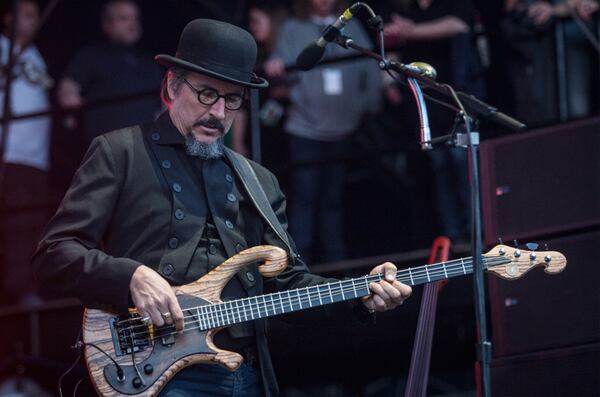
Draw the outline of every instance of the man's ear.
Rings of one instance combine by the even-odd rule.
[[[170,84],[170,82],[173,78],[173,72],[169,69],[167,71],[166,88],[166,92],[168,96],[168,101],[170,102],[175,98],[176,94],[173,88],[172,84]]]

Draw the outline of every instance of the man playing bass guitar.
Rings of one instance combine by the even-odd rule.
[[[257,245],[277,246],[288,252],[289,264],[277,277],[263,279],[255,263],[243,268],[225,285],[221,296],[224,301],[256,296],[264,293],[318,285],[335,281],[311,274],[296,251],[292,240],[286,231],[285,198],[275,177],[267,170],[224,147],[223,140],[250,89],[267,87],[268,82],[252,73],[256,57],[256,44],[249,32],[224,22],[198,19],[189,23],[182,33],[176,55],[157,55],[156,61],[167,68],[161,90],[161,97],[167,109],[156,121],[107,133],[93,140],[61,205],[45,231],[34,258],[34,264],[41,286],[48,292],[79,297],[88,308],[100,308],[126,314],[129,308],[135,308],[141,319],[155,327],[173,325],[178,332],[184,329],[184,314],[172,286],[188,284],[209,273],[229,257]],[[267,347],[265,319],[237,323],[215,335],[215,345],[242,354],[245,362],[234,373],[216,365],[196,364],[181,368],[161,389],[161,396],[233,395],[240,396],[279,395]],[[385,274],[384,280],[368,284],[371,294],[363,298],[312,310],[311,316],[369,318],[369,312],[391,310],[411,295],[411,287],[396,280],[396,267],[389,262],[374,267],[371,274]]]

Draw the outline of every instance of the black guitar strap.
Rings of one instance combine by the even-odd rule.
[[[254,205],[263,218],[280,239],[286,246],[290,256],[296,258],[298,255],[292,247],[285,231],[274,212],[260,183],[253,169],[247,159],[241,155],[229,149],[225,149],[227,157],[231,163],[234,170],[241,181],[246,191],[249,195]]]

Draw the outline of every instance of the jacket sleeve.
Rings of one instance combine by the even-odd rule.
[[[124,173],[118,166],[107,137],[100,136],[92,142],[57,212],[48,225],[33,257],[33,265],[42,293],[57,296],[72,296],[80,298],[87,307],[102,307],[122,311],[126,310],[129,305],[129,284],[132,274],[141,263],[127,258],[113,257],[102,250],[102,239],[112,219],[112,215],[117,204],[124,179]]]
[[[338,281],[337,279],[324,277],[310,273],[307,266],[298,254],[292,238],[287,230],[286,199],[278,184],[277,180],[270,172],[270,185],[265,187],[265,191],[278,220],[286,231],[288,239],[293,250],[289,255],[289,260],[287,268],[275,278],[265,278],[265,291],[279,291],[316,285],[325,283]],[[351,300],[343,303],[326,305],[318,308],[285,316],[287,320],[302,321],[308,319],[332,323],[344,323],[349,321],[372,322],[374,318],[359,300]],[[285,245],[272,229],[267,227],[264,238],[264,243],[277,246],[287,250]]]

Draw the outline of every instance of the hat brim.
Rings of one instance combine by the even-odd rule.
[[[155,55],[155,61],[165,67],[179,67],[193,72],[202,74],[219,79],[220,80],[233,83],[242,86],[252,88],[265,88],[269,86],[268,80],[257,76],[255,82],[250,82],[236,79],[210,70],[203,67],[173,56],[164,54]]]

